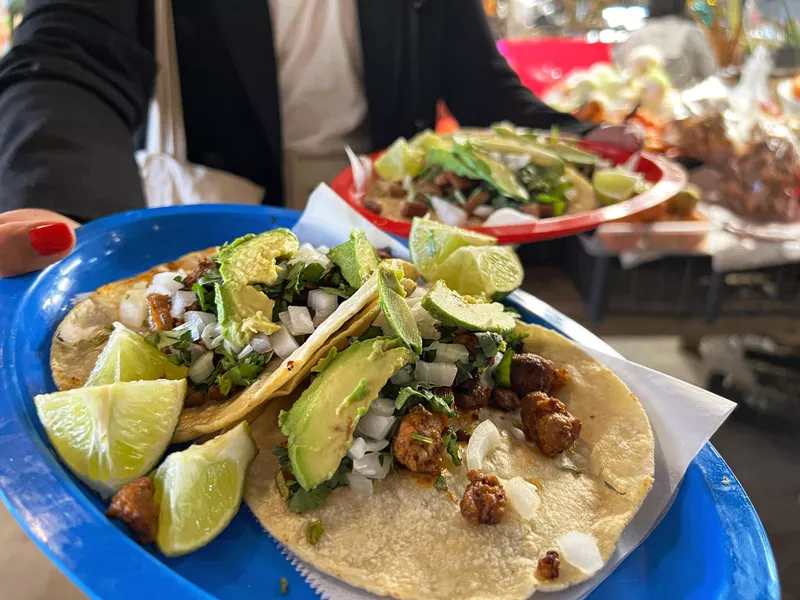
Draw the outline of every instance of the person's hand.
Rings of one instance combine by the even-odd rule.
[[[631,152],[636,152],[642,149],[644,142],[644,134],[637,128],[630,125],[603,125],[587,133],[585,140],[616,146]]]
[[[0,213],[0,277],[11,277],[41,269],[67,256],[75,246],[75,228],[80,225],[71,219],[48,210],[32,209],[22,209]]]

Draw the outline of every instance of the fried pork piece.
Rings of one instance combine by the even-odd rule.
[[[519,397],[535,392],[549,393],[553,383],[555,371],[555,366],[551,361],[533,353],[520,353],[513,356],[511,364],[511,387]]]
[[[557,579],[559,575],[559,571],[560,561],[558,553],[554,551],[548,551],[545,556],[545,557],[539,560],[537,566],[537,574],[540,579],[548,580]]]
[[[489,400],[492,392],[491,388],[486,387],[480,384],[476,377],[463,383],[453,388],[454,400],[457,407],[466,410],[476,410],[488,406]]]
[[[446,415],[434,414],[421,405],[417,405],[401,419],[400,424],[392,445],[394,458],[411,471],[419,473],[438,473],[440,460],[444,449],[443,432],[448,423]]]
[[[183,280],[185,290],[186,289],[191,290],[192,286],[200,280],[208,269],[214,266],[213,261],[208,257],[204,257],[195,270]]]
[[[173,320],[171,313],[170,298],[162,294],[149,294],[146,298],[149,314],[148,318],[151,330],[160,331],[168,331],[173,329]]]
[[[159,505],[155,500],[155,485],[149,477],[142,477],[124,486],[115,494],[106,513],[107,518],[120,520],[126,524],[137,541],[142,544],[149,544],[155,540],[158,528]]]
[[[474,525],[486,524],[493,525],[502,522],[507,502],[506,493],[496,476],[485,475],[476,470],[470,470],[467,475],[470,482],[465,491],[460,504],[460,510],[463,517]]]
[[[580,419],[570,414],[562,402],[541,392],[534,392],[523,397],[521,401],[521,411],[522,429],[527,439],[535,443],[546,456],[553,457],[567,449],[580,435],[582,424]]]
[[[412,218],[416,216],[421,217],[428,213],[429,208],[427,203],[423,201],[419,201],[415,199],[414,201],[403,201],[401,212],[402,216],[409,218]]]
[[[383,207],[381,202],[379,200],[372,198],[364,198],[362,201],[362,205],[368,210],[376,214],[381,215]]]
[[[492,391],[492,395],[491,397],[494,405],[503,410],[508,411],[513,411],[520,408],[520,399],[511,388],[495,387]]]

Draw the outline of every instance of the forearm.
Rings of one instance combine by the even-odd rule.
[[[92,218],[142,205],[141,187],[134,159],[131,138],[133,128],[143,119],[150,93],[154,71],[152,55],[139,45],[136,34],[138,4],[137,0],[116,0],[112,3],[96,0],[31,0],[25,19],[16,34],[14,47],[0,65],[0,210],[28,207],[47,208],[81,218]]]

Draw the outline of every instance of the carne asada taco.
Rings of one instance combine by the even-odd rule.
[[[320,350],[328,350],[330,339],[352,327],[351,321],[377,299],[377,281],[370,276],[381,260],[362,232],[354,229],[348,241],[332,249],[300,244],[292,232],[282,228],[255,235],[247,235],[221,247],[195,252],[129,279],[107,284],[78,303],[58,327],[50,353],[53,378],[59,390],[121,381],[164,378],[190,378],[187,395],[174,441],[186,441],[234,425],[278,392],[291,393],[296,375],[307,372],[304,364]],[[398,262],[414,279],[416,275],[411,264]]]
[[[646,414],[637,399],[616,376],[562,336],[546,329],[517,322],[502,306],[461,298],[438,281],[428,293],[420,289],[404,298],[397,284],[381,288],[380,315],[373,307],[354,330],[364,331],[314,365],[315,374],[295,402],[288,396],[271,403],[252,428],[260,452],[248,479],[244,498],[263,526],[300,558],[323,571],[371,592],[401,598],[527,598],[534,590],[560,590],[587,579],[608,561],[626,524],[632,519],[653,484],[654,440]],[[379,283],[389,270],[379,268]]]

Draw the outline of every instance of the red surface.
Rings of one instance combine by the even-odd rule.
[[[499,52],[506,58],[510,66],[518,75],[523,85],[539,96],[575,69],[586,69],[599,62],[612,62],[611,45],[600,42],[590,43],[583,39],[563,38],[540,38],[528,40],[500,40],[497,44]]]
[[[656,184],[649,191],[624,202],[579,214],[541,220],[535,223],[490,227],[473,227],[467,228],[497,237],[500,244],[512,244],[539,241],[572,235],[596,228],[600,224],[630,216],[666,201],[686,185],[686,174],[681,167],[661,156],[643,151],[637,171],[643,174],[647,180]],[[353,172],[348,168],[338,175],[331,184],[332,189],[343,198],[356,210],[379,228],[391,234],[407,238],[410,231],[410,222],[389,219],[368,211],[353,194]],[[630,156],[630,152],[608,145],[582,141],[580,147],[609,159],[616,164],[626,161]],[[373,159],[383,153],[379,152],[373,155]]]

